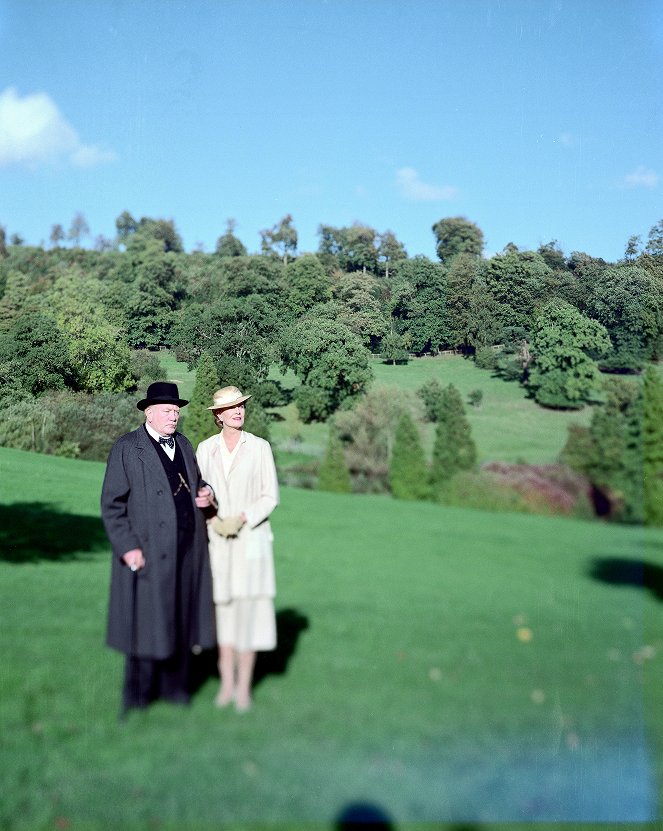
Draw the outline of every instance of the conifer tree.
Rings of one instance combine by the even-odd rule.
[[[350,476],[346,465],[342,443],[335,427],[330,424],[328,443],[319,470],[318,489],[338,493],[349,493],[351,489]]]
[[[389,470],[389,479],[392,495],[400,499],[418,500],[428,498],[430,491],[428,484],[428,474],[427,465],[417,426],[408,412],[404,412],[399,419],[395,435]]]
[[[648,366],[644,376],[644,410],[643,427],[644,461],[644,502],[645,522],[650,525],[663,526],[663,382],[654,366]]]
[[[213,359],[209,353],[203,352],[198,361],[196,368],[196,379],[192,396],[190,403],[183,412],[183,423],[181,428],[195,449],[201,441],[207,438],[217,430],[210,410],[206,408],[211,406],[213,394],[219,387],[219,379]]]
[[[452,383],[443,390],[435,436],[430,481],[436,491],[458,471],[471,469],[476,463],[477,455],[476,446],[472,437],[470,425],[467,420],[461,396],[456,387]]]

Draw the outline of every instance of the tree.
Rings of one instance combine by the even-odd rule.
[[[388,363],[395,365],[398,363],[406,363],[409,358],[409,354],[405,345],[405,341],[404,337],[390,330],[382,339],[381,348],[381,355],[384,363]]]
[[[6,244],[6,229],[0,225],[0,259],[6,258],[8,256],[8,252]]]
[[[131,235],[137,231],[138,227],[138,223],[129,212],[125,210],[117,218],[115,222],[117,233],[118,241],[123,244],[127,243]]]
[[[537,304],[545,298],[547,282],[553,273],[540,255],[530,251],[519,251],[497,255],[486,262],[483,270],[486,287],[497,303],[500,316],[499,321],[502,327],[513,327],[520,326],[527,329],[531,327]]]
[[[331,423],[326,448],[320,465],[317,486],[317,490],[340,493],[349,493],[351,489],[351,479],[345,461],[343,446],[335,426]]]
[[[585,316],[565,301],[555,300],[544,305],[535,318],[531,350],[532,356],[527,383],[538,404],[553,408],[580,408],[587,402],[601,400],[601,378],[595,358],[609,351],[611,346],[607,331],[600,323]]]
[[[567,441],[560,458],[563,463],[587,476],[591,481],[595,491],[608,506],[604,512],[619,520],[629,522],[641,522],[643,518],[643,430],[642,391],[640,383],[630,379],[614,377],[605,381],[605,403],[594,411],[589,427],[574,425],[570,427]]]
[[[135,279],[127,295],[126,310],[128,344],[135,349],[147,348],[152,349],[167,345],[176,302],[176,281],[175,262],[172,254],[164,254],[159,243],[152,241],[151,245],[140,251],[133,250]]]
[[[311,309],[315,304],[327,302],[331,297],[331,289],[330,282],[321,263],[315,254],[305,254],[286,266],[283,277],[285,285],[286,301],[291,317],[298,317]]]
[[[407,253],[404,246],[396,237],[392,231],[388,230],[377,236],[377,252],[378,266],[382,274],[383,271],[386,280],[389,280],[390,274],[390,268],[396,263],[407,258]]]
[[[415,354],[439,350],[448,340],[448,330],[446,304],[447,283],[445,268],[421,255],[411,259],[400,261],[395,271],[392,287],[392,315],[397,333],[409,335],[409,347]]]
[[[334,292],[339,301],[339,321],[360,337],[365,346],[371,349],[375,349],[379,341],[389,330],[389,324],[385,312],[377,298],[379,287],[378,279],[370,272],[357,271],[341,274]]]
[[[549,268],[553,270],[565,270],[566,266],[566,259],[562,250],[559,245],[557,240],[551,240],[550,242],[540,245],[537,252]]]
[[[287,265],[289,259],[294,259],[298,240],[297,232],[293,225],[293,220],[292,215],[288,214],[270,229],[264,230],[260,232],[261,240],[261,250],[264,255],[270,255],[278,257],[282,260],[284,265]]]
[[[663,218],[650,228],[648,236],[648,241],[644,252],[654,257],[663,256]]]
[[[428,484],[428,469],[418,429],[409,412],[405,411],[400,417],[395,435],[389,470],[389,481],[392,495],[398,499],[411,500],[419,500],[428,498],[430,492]]]
[[[377,232],[368,226],[356,222],[350,227],[336,228],[332,226],[320,225],[318,231],[320,238],[318,253],[325,266],[330,265],[347,272],[367,270],[374,274],[378,272]]]
[[[16,318],[6,332],[0,334],[0,387],[18,387],[33,395],[37,395],[47,390],[64,388],[71,375],[71,371],[66,339],[58,329],[55,319],[49,314],[33,311]]]
[[[234,232],[237,224],[233,218],[227,220],[226,232],[217,239],[215,253],[221,257],[242,257],[247,255],[247,250],[243,243],[235,236]]]
[[[448,264],[457,254],[464,253],[480,257],[482,253],[484,244],[484,235],[480,228],[465,217],[458,216],[441,219],[431,227],[436,239],[436,250],[438,257],[443,263]]]
[[[369,354],[357,336],[341,323],[322,318],[305,316],[286,329],[281,339],[281,366],[284,371],[291,369],[302,383],[295,395],[300,416],[304,422],[324,421],[344,402],[363,393],[372,379]]]
[[[639,371],[652,356],[663,327],[663,282],[640,266],[630,264],[603,269],[594,278],[592,288],[587,300],[587,313],[605,326],[612,342],[613,350],[600,362],[603,368],[620,371]]]
[[[43,294],[43,300],[50,313],[54,315],[58,328],[66,339],[70,370],[70,377],[66,385],[74,390],[92,393],[126,391],[134,385],[131,370],[131,353],[118,328],[111,323],[99,301],[103,289],[98,280],[91,276],[85,276],[74,266],[59,276],[51,289]]]
[[[477,455],[476,446],[471,435],[471,429],[466,417],[463,403],[459,392],[455,386],[450,384],[443,391],[435,435],[430,480],[433,490],[439,492],[440,488],[459,471],[471,469],[476,463]]]
[[[647,525],[663,526],[663,382],[658,371],[651,364],[644,373],[643,394],[644,401],[643,424],[644,483],[644,515]]]
[[[88,224],[84,216],[81,212],[77,212],[73,217],[70,228],[67,234],[68,239],[72,240],[75,246],[79,248],[80,244],[81,238],[89,235],[90,231]]]
[[[638,235],[631,235],[628,240],[625,249],[624,258],[626,262],[633,262],[638,256],[640,252],[642,243],[641,237]]]
[[[61,242],[65,240],[65,233],[62,225],[58,223],[53,225],[49,237],[50,241],[54,247],[58,247]]]
[[[211,404],[214,392],[220,388],[218,374],[214,360],[210,353],[206,351],[201,354],[196,367],[196,378],[191,400],[184,412],[184,423],[182,429],[195,449],[201,441],[202,441],[214,433],[216,429],[211,412],[208,408]]]

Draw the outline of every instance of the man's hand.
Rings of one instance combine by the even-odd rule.
[[[214,531],[224,537],[235,537],[244,524],[245,520],[240,516],[234,516],[223,518],[223,519],[217,516],[211,520],[211,526]]]
[[[216,507],[216,502],[214,498],[214,494],[212,490],[208,485],[199,489],[195,501],[197,506],[203,509],[212,506]]]
[[[137,571],[145,567],[145,559],[141,549],[132,549],[124,554],[121,559],[133,571]]]

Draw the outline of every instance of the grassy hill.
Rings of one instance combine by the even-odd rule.
[[[572,423],[588,424],[591,417],[591,408],[585,408],[580,411],[557,411],[544,409],[526,397],[525,390],[517,383],[508,383],[493,376],[491,371],[477,368],[474,363],[456,355],[415,359],[404,365],[393,366],[374,361],[375,386],[392,387],[407,391],[418,401],[416,392],[426,381],[435,378],[444,386],[452,383],[457,387],[466,403],[471,390],[480,389],[483,393],[483,399],[480,407],[466,406],[466,411],[477,447],[480,462],[495,460],[511,462],[548,463],[555,462],[567,438],[567,426]],[[275,443],[283,447],[292,447],[294,438],[298,447],[314,455],[322,453],[326,442],[327,425],[305,425],[298,419],[295,405],[291,405],[278,411],[283,420],[275,422],[272,432]],[[434,426],[427,425],[426,438],[428,452],[433,448]],[[293,376],[282,377],[275,373],[273,377],[288,385],[294,384]]]
[[[660,786],[658,762],[663,744],[663,533],[642,529],[520,515],[483,513],[369,496],[340,496],[285,488],[274,518],[278,589],[279,650],[259,662],[255,709],[243,716],[212,708],[216,679],[206,677],[190,708],[159,705],[117,723],[122,659],[103,645],[109,556],[97,510],[103,465],[0,449],[0,578],[3,588],[1,643],[3,657],[0,827],[12,831],[43,829],[209,831],[221,829],[326,829],[351,827],[341,820],[358,804],[380,813],[393,829],[551,829],[564,820],[573,828],[628,828],[655,819]]]

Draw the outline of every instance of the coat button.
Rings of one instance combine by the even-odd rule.
[[[159,496],[163,494],[163,490],[162,489],[158,489],[160,490],[157,490],[157,495],[159,495]]]
[[[166,554],[162,554],[161,557],[162,560],[164,560],[168,557],[167,556]]]

